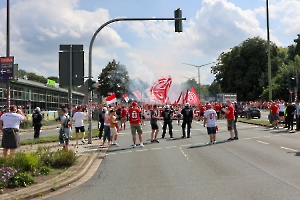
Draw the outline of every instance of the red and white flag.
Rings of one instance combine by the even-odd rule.
[[[192,104],[196,104],[200,103],[200,99],[197,94],[193,86],[190,91],[188,93],[187,102],[191,103]]]
[[[188,95],[189,91],[187,89],[185,96],[182,100],[182,104],[188,103]]]
[[[127,95],[128,94],[123,94],[123,96],[122,96],[127,103],[128,103],[129,99]]]
[[[134,91],[133,93],[138,100],[141,100],[142,98],[142,94],[138,91]]]
[[[116,94],[115,93],[110,96],[106,98],[106,102],[108,105],[113,103],[117,102]]]
[[[179,104],[183,94],[181,93],[183,92],[181,92],[178,98],[175,102],[175,104]]]
[[[172,79],[169,75],[169,77],[163,77],[158,80],[150,89],[150,93],[156,98],[156,100],[160,101],[161,103],[165,103],[167,99],[168,95],[168,92],[170,87],[172,83]]]

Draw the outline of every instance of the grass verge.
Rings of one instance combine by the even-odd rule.
[[[35,139],[30,139],[21,141],[21,145],[30,145],[46,143],[57,142],[59,142],[58,135],[59,137],[58,129],[57,131],[57,135]],[[98,137],[99,135],[99,130],[97,129],[93,129],[92,132],[92,137]],[[72,138],[69,140],[75,140],[76,133],[75,132],[72,134]],[[86,139],[88,135],[86,131]],[[79,133],[79,136],[81,136],[81,133]]]
[[[252,119],[242,118],[238,118],[238,120],[236,121],[240,122],[249,123],[263,126],[272,127],[272,123],[271,125],[270,122],[268,120]]]

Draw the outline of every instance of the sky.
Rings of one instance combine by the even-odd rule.
[[[140,0],[10,0],[10,54],[15,57],[15,63],[19,63],[19,68],[45,77],[52,76],[58,76],[58,53],[60,44],[83,44],[85,53],[85,76],[88,76],[88,59],[90,42],[94,33],[101,25],[110,20],[118,18],[174,18],[174,11],[178,8],[182,9],[182,14],[186,19],[183,23],[183,33],[174,33],[174,21],[125,21],[112,23],[101,30],[94,41],[92,55],[92,75],[95,80],[105,66],[114,59],[121,64],[125,65],[128,70],[130,78],[138,77],[152,85],[160,77],[172,76],[173,82],[180,84],[190,78],[195,78],[198,82],[198,68],[190,65],[204,66],[200,68],[200,84],[211,84],[215,76],[210,72],[212,64],[208,64],[216,61],[219,55],[242,43],[246,39],[256,37],[267,39],[266,10],[266,0],[154,0],[150,1]],[[300,0],[269,0],[270,24],[270,39],[279,46],[285,47],[292,44],[300,30]],[[0,7],[0,56],[6,56],[6,0],[0,0]]]

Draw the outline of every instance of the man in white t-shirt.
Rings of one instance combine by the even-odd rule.
[[[77,107],[77,110],[73,116],[73,121],[75,121],[74,127],[75,125],[76,139],[76,145],[78,145],[78,138],[79,130],[82,134],[82,142],[85,143],[85,129],[83,120],[87,118],[87,114],[83,112],[82,113],[82,109],[81,107]]]
[[[208,128],[207,129],[208,134],[210,137],[210,142],[207,144],[216,144],[216,137],[217,115],[216,111],[213,109],[211,104],[207,104],[206,109],[207,107],[207,109],[204,114],[204,121],[203,126]]]
[[[8,152],[9,150],[11,155],[15,154],[15,149],[19,147],[20,145],[20,139],[19,130],[20,122],[22,121],[26,121],[27,119],[25,115],[23,113],[21,109],[17,109],[17,107],[13,105],[10,108],[10,112],[6,113],[3,114],[0,118],[0,130],[3,131],[2,142],[3,153],[3,157],[7,157]]]
[[[278,112],[279,122],[284,122],[285,121],[285,117],[284,113],[285,105],[283,99],[280,104],[278,106]]]

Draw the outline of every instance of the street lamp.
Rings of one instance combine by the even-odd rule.
[[[199,89],[198,94],[199,92],[199,97],[201,100],[200,93],[200,67],[201,67],[211,64],[215,63],[216,62],[213,62],[209,63],[201,65],[194,65],[186,63],[181,63],[184,64],[197,67],[198,69],[198,79]]]

